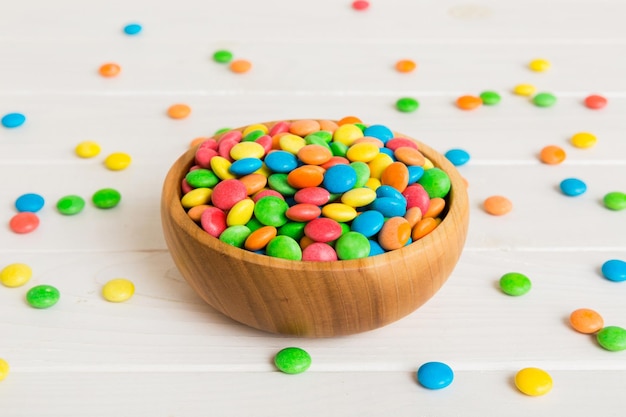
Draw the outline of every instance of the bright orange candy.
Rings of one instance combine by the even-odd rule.
[[[320,123],[315,120],[306,119],[301,120],[296,120],[291,123],[289,127],[289,132],[296,135],[303,137],[311,133],[316,132],[320,130]]]
[[[252,195],[263,189],[267,183],[267,177],[261,174],[252,173],[239,178],[239,181],[245,185],[246,189],[247,195]]]
[[[423,218],[413,227],[411,236],[414,242],[415,241],[427,235],[435,229],[440,222],[433,218]]]
[[[394,151],[394,155],[397,160],[406,164],[407,165],[412,165],[423,166],[425,163],[425,159],[422,153],[418,150],[414,148],[406,146],[403,146],[398,148]]]
[[[313,144],[309,144],[311,145],[306,145],[298,150],[297,156],[304,164],[315,165],[321,165],[329,161],[333,156],[331,150],[321,145]]]
[[[104,77],[114,77],[118,75],[121,71],[121,67],[117,64],[113,63],[106,63],[101,66],[100,65],[99,71],[100,75]]]
[[[443,210],[445,207],[445,200],[442,198],[437,197],[431,199],[430,202],[429,206],[427,210],[423,215],[424,218],[430,217],[434,218],[438,216]]]
[[[496,196],[491,196],[486,199],[483,204],[485,211],[489,214],[497,216],[503,215],[508,213],[512,210],[513,206],[511,201],[507,198],[503,196],[495,195]]]
[[[311,165],[302,165],[289,173],[287,177],[287,181],[293,188],[300,188],[315,187],[319,185],[323,182],[325,170],[319,166]]]
[[[184,104],[174,104],[168,108],[167,113],[168,116],[173,119],[183,119],[187,117],[188,117],[191,112],[191,108],[188,105]]]
[[[482,105],[482,100],[480,97],[468,95],[458,97],[456,103],[459,108],[463,110],[472,110],[477,108]]]
[[[252,63],[250,61],[243,59],[237,59],[239,60],[234,60],[230,63],[230,67],[229,65],[231,71],[237,73],[245,73],[249,71],[252,67]]]
[[[541,161],[546,164],[554,165],[559,164],[565,160],[566,156],[565,151],[561,148],[555,145],[548,145],[541,150],[539,157]]]
[[[593,334],[600,330],[604,327],[604,320],[600,314],[593,310],[585,308],[581,308],[572,312],[570,316],[570,323],[575,330],[581,333],[588,334]]]
[[[409,172],[407,166],[401,162],[393,162],[383,171],[380,179],[382,185],[387,185],[392,187],[401,192],[405,190],[408,184],[409,178]]]
[[[254,251],[259,250],[265,247],[269,242],[272,239],[277,236],[277,231],[276,227],[272,226],[264,226],[254,231],[247,237],[245,241],[244,246],[247,250]]]
[[[351,116],[347,116],[341,119],[337,122],[338,126],[341,126],[345,124],[351,124],[362,123],[361,119],[357,118],[359,117]]]
[[[205,204],[201,204],[193,207],[189,209],[187,213],[192,220],[196,222],[200,222],[202,213],[208,208],[213,207]]]
[[[415,62],[409,59],[405,59],[397,61],[395,67],[398,72],[407,73],[411,72],[415,70],[417,66]]]
[[[404,247],[411,236],[411,227],[408,221],[403,217],[390,217],[384,224],[378,235],[378,243],[386,250],[395,250]]]
[[[314,243],[315,243],[315,241],[306,235],[302,237],[299,242],[301,249],[303,249],[303,250],[308,246]]]

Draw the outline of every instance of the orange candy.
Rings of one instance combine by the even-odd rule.
[[[430,202],[429,206],[427,210],[423,215],[424,218],[430,217],[434,218],[438,216],[443,210],[445,207],[445,201],[443,198],[435,197],[430,200]]]
[[[407,59],[403,59],[405,60],[401,60],[397,61],[395,67],[398,72],[407,73],[411,72],[415,70],[417,66],[415,62],[411,60]]]
[[[418,150],[414,148],[406,146],[403,146],[398,148],[394,151],[394,155],[397,160],[407,165],[412,165],[423,166],[425,163],[425,159],[422,153]]]
[[[413,242],[425,236],[434,230],[440,222],[437,219],[428,217],[430,218],[423,218],[413,227],[412,232],[412,236]]]
[[[319,120],[320,125],[320,129],[326,131],[333,133],[338,127],[337,123],[333,121],[327,120]]]
[[[315,187],[321,184],[324,179],[324,169],[315,165],[302,165],[289,173],[287,177],[287,181],[293,188],[300,188]]]
[[[422,218],[422,213],[420,208],[416,206],[408,209],[407,210],[404,216],[404,217],[408,222],[412,229]]]
[[[392,187],[401,192],[405,190],[408,184],[409,178],[409,172],[407,167],[404,163],[400,162],[394,162],[387,166],[382,173],[380,180],[382,185],[387,185]]]
[[[230,63],[230,69],[232,72],[239,73],[245,73],[249,71],[252,67],[252,63],[250,61],[243,59],[237,59],[239,60],[235,60]]]
[[[120,72],[121,71],[121,67],[117,64],[113,63],[105,63],[107,64],[103,64],[99,69],[99,72],[101,76],[106,77],[113,77],[117,76]]]
[[[314,144],[309,144],[311,145],[306,145],[298,150],[297,156],[304,164],[315,165],[321,165],[329,161],[333,156],[331,150],[323,146]]]
[[[565,151],[561,148],[555,145],[550,145],[543,148],[540,153],[539,157],[541,161],[546,164],[554,165],[559,164],[565,160],[566,156]]]
[[[378,241],[382,248],[386,250],[395,250],[405,246],[411,236],[411,227],[408,221],[403,217],[390,217],[384,224],[378,235]]]
[[[305,119],[299,120],[294,121],[290,124],[289,129],[290,133],[303,137],[304,137],[311,133],[318,132],[320,129],[320,123],[315,120],[310,120]]]
[[[458,97],[456,103],[459,108],[463,110],[472,110],[477,108],[482,105],[482,100],[480,97],[468,95]]]
[[[337,122],[338,126],[341,126],[345,124],[351,124],[362,123],[361,119],[357,118],[359,117],[351,116],[347,116],[341,119]]]
[[[593,334],[600,330],[604,327],[604,322],[602,317],[600,314],[593,310],[585,308],[581,308],[572,312],[570,316],[570,323],[575,330],[581,333],[588,334]]]
[[[239,178],[239,181],[245,185],[246,189],[247,195],[252,195],[262,190],[266,186],[267,182],[267,178],[265,175],[252,173]]]
[[[191,108],[188,105],[184,104],[174,104],[168,108],[167,113],[168,116],[173,119],[183,119],[187,117],[188,117],[191,112]]]
[[[512,210],[513,206],[510,200],[503,196],[496,195],[487,198],[483,204],[485,211],[489,214],[497,216],[503,215],[508,213]]]
[[[198,205],[193,207],[189,209],[187,213],[192,220],[196,222],[200,222],[202,213],[208,208],[212,207],[212,206],[204,204],[200,205]]]
[[[264,226],[254,231],[247,237],[245,241],[244,246],[247,250],[254,251],[259,250],[265,247],[269,242],[272,239],[277,236],[277,231],[276,227],[272,226]]]

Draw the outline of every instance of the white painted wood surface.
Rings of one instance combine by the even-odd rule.
[[[626,285],[603,280],[598,270],[606,259],[626,259],[626,212],[611,212],[600,205],[604,193],[626,189],[626,30],[623,25],[626,3],[620,0],[519,1],[373,0],[365,13],[351,10],[349,0],[288,1],[134,0],[99,2],[29,0],[3,3],[0,20],[0,115],[17,110],[28,115],[27,123],[18,129],[0,129],[0,250],[0,268],[15,261],[30,264],[35,274],[26,288],[0,288],[0,356],[11,364],[11,375],[0,383],[0,416],[320,416],[528,416],[624,416],[622,393],[626,382],[626,352],[609,352],[569,327],[566,319],[575,308],[590,307],[602,313],[607,324],[626,326]],[[430,302],[405,319],[369,333],[335,339],[300,339],[266,334],[232,322],[201,302],[176,271],[162,238],[158,208],[161,183],[169,166],[195,137],[209,135],[218,128],[274,119],[309,117],[337,118],[355,114],[368,123],[383,123],[414,136],[443,152],[456,146],[470,151],[473,160],[459,169],[470,183],[471,223],[466,249],[450,280]],[[79,216],[63,217],[53,209],[59,196],[75,193],[89,198],[96,189],[109,186],[119,188],[124,201],[115,210],[101,211],[89,205]],[[28,235],[14,235],[7,227],[17,195],[37,191],[47,199],[38,231]],[[527,366],[538,366],[553,374],[554,390],[543,398],[525,397],[511,383],[516,371]],[[443,360],[457,372],[454,383],[443,391],[428,391],[416,384],[415,373],[421,362]],[[290,377],[275,370],[271,359],[279,349],[294,344],[311,352],[314,365],[304,374]],[[23,298],[29,286],[49,282],[61,290],[62,300],[45,312],[28,308]],[[115,276],[133,279],[138,291],[130,302],[112,305],[100,298],[101,285]],[[557,106],[543,110],[509,93],[514,85],[527,81],[559,96]],[[477,94],[486,88],[500,91],[504,100],[497,106],[464,113],[452,104],[460,94]],[[533,281],[533,290],[524,297],[509,298],[498,291],[497,278],[509,271],[525,272]],[[254,62],[252,72],[238,76],[210,59],[218,47]],[[482,200],[493,193],[507,195],[516,206],[508,216],[495,218],[481,211]],[[547,166],[538,162],[537,153],[546,144],[562,145],[569,156],[561,166]],[[589,192],[577,198],[565,198],[557,189],[560,180],[574,176],[585,180]],[[134,164],[120,173],[103,168],[103,157],[116,150],[131,153]],[[100,142],[104,153],[92,160],[79,160],[72,148],[86,138]],[[582,130],[598,135],[598,146],[584,150],[573,148],[568,138]],[[168,105],[187,102],[194,111],[187,120],[174,121],[164,116]],[[401,114],[392,107],[400,96],[414,96],[422,103],[417,113]],[[608,107],[593,112],[581,104],[586,95],[597,92],[610,98]],[[120,63],[123,74],[112,80],[97,76],[97,67],[108,60]],[[529,59],[545,57],[554,64],[549,73],[537,74],[526,69]],[[420,67],[411,75],[393,71],[396,59],[414,58]],[[135,20],[145,27],[140,37],[124,36],[121,27]]]

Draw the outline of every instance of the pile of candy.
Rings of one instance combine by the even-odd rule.
[[[396,136],[388,127],[381,125],[364,126],[359,120],[346,119],[338,122],[323,120],[282,121],[269,126],[262,124],[251,125],[242,130],[233,130],[199,144],[195,156],[195,165],[190,169],[182,183],[183,196],[181,202],[191,218],[209,234],[231,245],[275,257],[293,260],[322,261],[358,259],[399,249],[428,234],[440,223],[444,215],[451,184],[447,173],[434,165],[418,148],[416,141]]]

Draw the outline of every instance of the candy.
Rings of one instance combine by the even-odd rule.
[[[117,152],[111,154],[106,157],[104,163],[107,168],[114,171],[123,170],[129,166],[131,162],[131,157],[126,153],[121,152]]]
[[[325,205],[322,209],[322,215],[338,222],[348,222],[354,219],[358,214],[355,208],[351,206],[341,203],[332,203]]]
[[[39,285],[34,287],[33,287],[27,292],[26,296],[26,300],[28,304],[35,308],[40,309],[45,309],[51,307],[57,303],[60,297],[60,293],[58,289],[50,285]]]
[[[616,191],[614,192],[610,192],[606,194],[603,198],[603,203],[605,207],[611,210],[617,211],[621,210],[626,209],[626,193]]]
[[[489,214],[493,215],[498,216],[504,215],[508,213],[512,210],[513,206],[512,202],[508,198],[498,195],[488,197],[484,200],[483,205],[484,210]]]
[[[16,263],[5,266],[0,272],[0,282],[5,286],[13,288],[21,286],[27,283],[31,279],[32,275],[32,269],[28,265],[21,263]]]
[[[501,96],[497,92],[491,91],[483,91],[479,96],[482,101],[483,104],[488,106],[492,106],[498,104],[501,100]]]
[[[335,247],[338,259],[345,260],[349,260],[363,258],[369,256],[370,248],[369,240],[362,234],[350,231],[339,237],[336,242]]]
[[[230,70],[235,73],[245,73],[251,70],[253,64],[249,61],[244,59],[239,59],[231,62],[229,66]]]
[[[479,97],[469,95],[465,95],[457,98],[456,103],[457,107],[463,110],[472,110],[477,108],[482,105],[482,99]]]
[[[602,275],[607,279],[611,281],[617,282],[621,282],[626,281],[626,261],[621,260],[617,259],[612,259],[604,262],[601,268]]]
[[[121,200],[121,194],[116,190],[112,188],[104,188],[96,191],[92,196],[92,201],[94,205],[98,208],[103,209],[108,209],[113,208],[117,206]]]
[[[597,95],[593,94],[595,95],[589,95],[589,96],[585,98],[584,102],[587,107],[591,109],[596,110],[601,109],[605,107],[607,103],[607,99],[601,95]]]
[[[534,96],[532,100],[534,104],[538,107],[549,107],[553,106],[556,102],[557,101],[556,97],[552,94],[550,93],[542,92]]]
[[[514,380],[515,384],[519,391],[529,396],[539,396],[547,394],[552,389],[553,383],[551,376],[545,371],[538,368],[530,367],[522,369],[516,373]]]
[[[437,219],[431,218],[421,218],[416,224],[413,228],[411,236],[412,240],[415,241],[422,238],[430,233],[437,227],[438,223]]]
[[[311,222],[307,223],[303,230],[305,235],[317,242],[330,242],[337,239],[341,236],[342,232],[341,226],[339,225],[338,221],[328,218],[321,217],[313,220]]]
[[[596,335],[597,342],[605,349],[611,351],[621,351],[626,350],[626,329],[618,326],[608,326],[601,329]]]
[[[16,128],[24,124],[27,118],[21,113],[9,113],[0,118],[0,123],[6,128]]]
[[[369,8],[370,4],[368,1],[364,0],[354,0],[352,3],[353,10],[354,9],[360,11],[361,11],[365,10]]]
[[[198,188],[209,188],[213,187],[219,183],[219,179],[212,170],[205,169],[198,169],[188,172],[185,178],[187,182],[191,187]]]
[[[531,96],[535,93],[536,89],[536,87],[530,84],[519,84],[514,87],[513,92],[514,94],[524,96]]]
[[[170,118],[175,119],[183,119],[189,116],[191,112],[191,107],[185,104],[174,104],[167,109],[167,114]]]
[[[132,24],[127,24],[123,29],[123,30],[125,34],[133,36],[133,35],[137,35],[142,31],[142,27],[140,24],[134,23],[130,23]]]
[[[229,63],[233,58],[233,53],[227,50],[219,50],[215,52],[214,51],[213,57],[214,61],[220,63]]]
[[[543,59],[533,59],[529,64],[529,68],[533,71],[540,72],[544,72],[551,68],[551,63],[547,60]]]
[[[218,237],[227,227],[226,218],[227,217],[224,211],[216,207],[209,207],[202,213],[200,222],[203,229],[210,235],[214,237]]]
[[[382,248],[386,250],[395,250],[405,246],[411,237],[411,227],[408,221],[403,217],[392,217],[385,222],[379,234],[378,241]]]
[[[323,182],[324,188],[328,190],[331,193],[343,193],[353,188],[357,179],[357,174],[353,167],[349,165],[335,165],[326,170],[323,176]]]
[[[560,188],[563,193],[568,196],[577,196],[583,194],[587,189],[586,185],[583,181],[576,178],[569,178],[562,181],[559,185]]]
[[[441,197],[445,197],[448,193],[451,187],[451,183],[447,174],[439,168],[434,168],[426,170],[418,182],[424,187],[430,198]]]
[[[132,297],[134,293],[135,289],[133,282],[127,279],[123,278],[117,278],[109,281],[103,286],[102,290],[102,294],[105,300],[112,302],[122,302],[126,301]]]
[[[401,192],[405,190],[408,185],[409,181],[409,172],[407,167],[404,163],[400,162],[393,162],[386,167],[382,173],[380,179],[382,185],[390,186],[397,190]]]
[[[405,73],[413,72],[416,69],[417,65],[413,60],[408,59],[404,59],[396,62],[395,67],[398,72]]]
[[[75,151],[76,155],[82,158],[91,158],[97,156],[101,150],[100,146],[97,142],[91,141],[84,141],[75,146]]]
[[[590,133],[586,132],[580,132],[573,135],[571,139],[572,145],[578,148],[589,148],[595,145],[597,141],[596,136]]]
[[[338,260],[337,255],[333,247],[326,243],[318,242],[314,242],[306,247],[303,251],[302,258],[303,261],[334,261]]]
[[[408,113],[413,112],[417,110],[419,106],[419,102],[416,99],[408,97],[403,97],[405,98],[401,98],[396,101],[396,108],[401,112]]]
[[[604,324],[602,316],[594,310],[585,308],[574,310],[570,315],[570,323],[573,328],[580,333],[589,334],[595,333],[603,328]]]
[[[246,239],[244,243],[245,249],[252,251],[257,251],[263,249],[273,238],[277,236],[277,229],[272,226],[263,226],[253,231],[248,227],[251,232]]]
[[[288,374],[298,374],[306,371],[311,365],[312,361],[309,353],[302,349],[297,347],[288,347],[279,351],[274,358],[274,365],[282,372]]]
[[[109,78],[117,76],[121,72],[121,68],[118,64],[114,63],[106,63],[100,66],[98,71],[100,75],[104,77]]]
[[[555,145],[549,145],[545,147],[540,151],[539,159],[545,164],[554,165],[562,163],[565,159],[566,155],[565,151],[561,148]]]
[[[40,211],[43,207],[45,203],[44,199],[41,195],[33,193],[28,193],[22,195],[16,199],[15,204],[16,209],[20,212],[32,212],[34,213]]]
[[[10,368],[9,364],[4,360],[5,359],[0,358],[0,381],[4,380],[8,375]]]
[[[297,241],[288,236],[280,235],[269,241],[266,247],[266,254],[269,256],[291,260],[302,260],[302,250]]]
[[[448,386],[453,382],[454,374],[449,365],[441,362],[428,362],[423,364],[418,368],[417,375],[417,381],[425,388],[433,390],[442,389]]]
[[[461,166],[465,164],[469,161],[470,157],[469,153],[462,149],[452,149],[447,151],[444,155],[453,165],[457,166]]]
[[[80,213],[83,209],[85,205],[85,201],[82,197],[75,195],[68,195],[60,198],[57,202],[56,207],[59,212],[64,215],[72,215]]]
[[[282,199],[272,196],[266,196],[257,201],[254,208],[254,215],[262,224],[277,227],[284,225],[288,220],[286,213],[289,207],[287,203]]]
[[[12,231],[19,234],[24,234],[29,233],[33,231],[38,227],[40,222],[38,217],[35,213],[29,212],[20,212],[12,217],[9,222],[9,226]]]
[[[234,226],[229,226],[220,234],[219,239],[221,241],[235,247],[241,248],[244,246],[245,242],[251,233],[251,230],[247,226],[243,225],[232,225]]]
[[[499,280],[499,285],[501,289],[505,294],[513,296],[520,296],[525,294],[530,291],[531,287],[531,281],[526,275],[516,272],[505,273]]]

